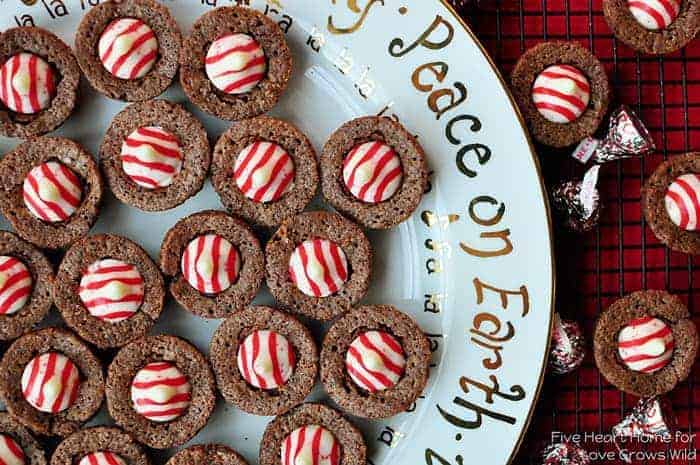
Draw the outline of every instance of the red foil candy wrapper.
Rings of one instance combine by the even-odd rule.
[[[574,158],[584,164],[590,161],[597,164],[601,164],[616,160],[634,157],[641,157],[656,150],[654,142],[645,126],[632,110],[623,105],[611,113],[607,135],[602,139],[587,137],[581,141],[572,154]]]
[[[551,192],[551,200],[553,208],[558,220],[569,229],[575,232],[586,232],[592,230],[598,223],[600,216],[600,196],[597,187],[600,165],[594,165],[585,174],[581,181],[566,181],[554,187]]]
[[[666,439],[670,439],[675,428],[675,420],[670,402],[666,398],[652,397],[653,398],[641,399],[628,416],[627,416],[618,424],[613,427],[612,432],[616,440],[627,438],[647,438],[660,437]]]
[[[561,319],[558,313],[555,313],[551,337],[550,352],[548,360],[548,364],[550,372],[557,375],[561,375],[569,373],[573,371],[580,366],[584,359],[586,354],[586,342],[580,327],[576,321]]]
[[[544,450],[542,454],[542,465],[588,465],[592,462],[589,457],[588,452],[578,445],[571,442],[563,442],[549,445]]]

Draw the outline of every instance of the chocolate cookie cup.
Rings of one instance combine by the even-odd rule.
[[[45,29],[34,27],[19,27],[5,30],[0,36],[0,68],[18,59],[11,84],[13,89],[20,96],[21,104],[16,97],[9,99],[9,92],[0,90],[0,135],[25,139],[47,133],[57,128],[64,123],[72,113],[76,104],[80,74],[78,64],[69,46],[55,35]],[[38,75],[32,79],[31,66],[36,71],[44,67],[43,78]]]
[[[86,78],[94,89],[112,99],[134,102],[148,100],[161,94],[170,86],[177,72],[182,41],[182,35],[174,18],[167,7],[154,0],[122,0],[103,2],[89,9],[80,22],[75,37],[75,47],[77,60]],[[113,38],[109,29],[115,34]]]
[[[165,276],[170,278],[170,291],[179,304],[196,315],[207,318],[221,318],[242,309],[252,301],[262,284],[264,273],[264,256],[260,243],[250,228],[245,222],[220,211],[209,210],[196,213],[180,220],[166,233],[160,251],[160,266]],[[221,273],[227,274],[220,278]],[[224,288],[224,282],[229,285]]]
[[[167,461],[165,465],[200,465],[204,464],[213,465],[248,465],[246,461],[234,450],[222,444],[198,444],[186,448],[178,452]]]
[[[587,49],[575,42],[553,41],[536,45],[525,52],[517,62],[511,76],[511,91],[527,123],[533,137],[541,143],[554,147],[567,147],[594,133],[600,124],[607,110],[610,98],[610,87],[606,72],[599,60]],[[564,66],[571,71],[582,74],[587,83],[589,97],[587,103],[579,108],[581,112],[580,116],[569,115],[570,122],[555,122],[546,118],[537,107],[533,98],[533,91],[536,80],[548,68],[554,66]],[[557,78],[561,80],[561,76],[553,76]]]
[[[371,245],[360,227],[338,214],[320,211],[299,214],[284,221],[268,242],[265,250],[266,264],[266,281],[271,294],[285,310],[319,320],[329,320],[344,313],[359,302],[367,292],[371,273],[372,253]]]
[[[424,150],[414,136],[399,123],[387,117],[368,116],[355,119],[344,124],[334,132],[324,146],[321,157],[322,192],[326,200],[341,213],[369,229],[388,229],[406,220],[418,206],[427,186],[428,174]]]
[[[646,27],[636,19],[627,0],[603,0],[603,12],[607,23],[617,38],[635,50],[649,54],[666,54],[682,48],[694,38],[700,28],[700,5],[697,0],[677,0],[679,7],[677,14],[671,7],[660,14],[653,14],[656,24],[651,25],[652,29]],[[655,5],[649,5],[650,9],[659,8]],[[671,13],[671,17],[666,18]]]
[[[675,180],[682,176],[689,175],[700,175],[700,152],[692,152],[686,154],[675,156],[661,163],[647,180],[642,189],[641,194],[642,209],[648,224],[655,236],[662,242],[673,250],[684,253],[694,255],[700,254],[700,231],[682,228],[673,222],[666,206],[666,196],[669,188]],[[692,209],[692,200],[688,208]]]
[[[318,188],[319,177],[316,153],[307,137],[293,125],[281,120],[262,116],[256,118],[235,122],[219,139],[214,148],[212,168],[212,183],[226,209],[249,222],[266,227],[277,227],[282,220],[301,212],[314,197]]]
[[[429,341],[413,319],[389,304],[358,307],[345,314],[332,325],[324,338],[321,353],[321,379],[327,394],[345,411],[356,416],[375,419],[390,417],[407,410],[421,394],[427,383],[431,356]]]
[[[4,436],[3,440],[14,442],[14,445],[19,448],[23,455],[25,465],[48,465],[43,447],[34,437],[28,429],[23,426],[9,414],[5,412],[0,412],[0,437]],[[6,465],[12,462],[6,461],[0,452],[0,457]],[[9,452],[8,448],[5,452]]]
[[[51,327],[28,333],[13,342],[3,355],[0,365],[0,395],[11,415],[18,421],[38,434],[50,436],[66,436],[75,432],[99,411],[104,395],[104,383],[103,370],[100,362],[88,346],[74,334],[63,329]],[[61,379],[49,371],[57,372],[61,366]]]
[[[321,441],[331,442],[334,452],[328,451],[329,455],[335,453],[340,465],[366,465],[366,444],[360,431],[337,411],[324,405],[315,403],[306,403],[272,420],[266,428],[262,438],[259,456],[259,465],[283,465],[282,458],[282,451],[288,438],[292,435],[296,435],[295,442],[299,443],[297,451],[290,451],[290,455],[295,458],[302,452],[314,453],[307,442],[311,442],[313,435],[306,435],[299,442],[298,432],[301,428],[320,427],[324,429]]]
[[[207,422],[215,406],[215,380],[206,358],[193,346],[183,339],[168,335],[149,336],[130,342],[117,353],[108,368],[106,387],[106,394],[108,411],[117,424],[146,446],[157,449],[163,449],[183,444],[193,437]]]
[[[680,382],[687,378],[695,361],[698,348],[698,333],[686,307],[679,298],[664,291],[647,290],[635,292],[618,300],[602,313],[597,322],[594,335],[594,354],[596,363],[603,376],[612,384],[622,391],[641,397],[649,397],[669,392]],[[659,347],[653,347],[649,344],[658,343]]]
[[[65,138],[44,136],[24,142],[0,159],[0,209],[20,237],[42,248],[57,249],[66,247],[89,231],[96,220],[100,209],[103,192],[102,177],[92,155],[74,141]]]
[[[163,100],[151,100],[127,106],[113,119],[104,137],[99,151],[100,163],[110,189],[118,199],[125,203],[145,211],[164,211],[178,206],[201,190],[207,175],[211,161],[211,152],[206,131],[200,122],[180,105]]]
[[[93,464],[98,465],[106,463],[118,465],[124,463],[130,465],[150,465],[151,462],[143,448],[132,436],[118,428],[105,426],[98,426],[80,430],[65,438],[56,448],[50,460],[50,465],[84,465]]]
[[[312,336],[306,327],[295,318],[273,308],[262,306],[251,306],[228,317],[217,329],[211,341],[209,353],[219,390],[226,401],[247,412],[259,415],[278,415],[303,402],[314,386],[318,370],[318,352]]]
[[[136,243],[124,237],[106,234],[97,234],[79,240],[67,251],[59,267],[53,290],[54,301],[67,325],[85,340],[102,349],[121,346],[148,333],[162,311],[165,298],[164,281],[159,269],[147,253]]]
[[[192,102],[204,111],[222,119],[233,121],[257,116],[266,112],[274,106],[286,88],[291,75],[293,59],[284,35],[278,24],[267,16],[253,9],[241,7],[219,7],[204,14],[196,20],[189,35],[184,42],[180,56],[180,82],[185,93]],[[261,73],[253,76],[258,82],[250,82],[251,76],[241,76],[241,82],[249,83],[242,89],[237,82],[232,82],[221,91],[209,77],[206,66],[218,57],[223,58],[232,54],[225,52],[229,48],[235,48],[235,43],[225,44],[220,53],[210,54],[212,44],[220,40],[224,40],[235,35],[244,35],[256,48],[259,56],[247,56],[251,51],[230,66],[225,63],[220,76],[236,76],[230,72],[243,72],[252,69],[250,65],[255,65],[255,59],[262,60],[259,65]],[[218,73],[212,75],[217,79]],[[232,86],[229,92],[225,90]]]
[[[0,272],[0,280],[3,284],[0,288],[0,307],[3,311],[0,315],[0,340],[8,341],[30,331],[45,317],[52,305],[51,291],[54,279],[53,266],[39,249],[10,232],[2,231],[0,235],[0,259],[4,267],[11,266]],[[13,264],[12,260],[19,261]]]

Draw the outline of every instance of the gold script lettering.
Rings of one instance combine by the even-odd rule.
[[[438,50],[448,45],[452,40],[454,36],[454,27],[438,14],[429,27],[410,45],[404,49],[404,40],[400,38],[394,38],[389,45],[389,54],[394,57],[401,57],[407,54],[420,45],[432,50]],[[439,26],[444,26],[447,32],[446,37],[441,40],[436,40],[429,38],[433,33],[441,27]]]
[[[328,16],[327,29],[333,34],[349,34],[355,32],[362,26],[368,15],[371,8],[378,3],[384,7],[384,0],[370,0],[362,10],[357,4],[357,0],[348,0],[347,7],[352,12],[361,14],[355,23],[345,27],[336,26],[332,15]],[[332,0],[332,4],[336,4],[336,0]]]
[[[522,310],[521,314],[524,318],[529,312],[529,308],[530,304],[529,299],[529,294],[526,286],[522,286],[517,290],[510,290],[502,289],[492,285],[487,284],[477,278],[473,280],[478,306],[484,302],[485,291],[495,292],[499,296],[502,309],[508,309],[509,303],[509,296],[520,296],[522,300]]]

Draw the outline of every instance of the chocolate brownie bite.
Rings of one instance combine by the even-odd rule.
[[[431,354],[428,340],[414,320],[391,305],[360,306],[350,311],[333,324],[324,338],[321,354],[321,379],[327,393],[344,411],[356,416],[375,419],[390,417],[407,410],[421,394],[427,383]]]
[[[106,234],[98,234],[78,240],[66,253],[60,265],[53,290],[54,301],[66,323],[82,338],[100,348],[118,347],[144,335],[151,329],[163,309],[165,297],[164,281],[159,269],[147,253],[136,243],[124,237]]]
[[[210,210],[196,213],[180,220],[167,232],[161,246],[160,257],[160,266],[165,276],[170,278],[170,291],[179,304],[192,313],[205,318],[221,318],[242,309],[251,302],[262,284],[264,272],[264,256],[260,243],[248,225],[244,222],[223,212]]]
[[[526,51],[516,64],[511,76],[512,93],[527,123],[533,137],[543,144],[555,147],[565,147],[576,143],[595,132],[602,120],[607,110],[610,98],[610,87],[606,72],[599,60],[588,50],[576,42],[553,41],[539,44]]]
[[[239,215],[249,222],[267,227],[278,226],[282,220],[301,212],[316,194],[319,178],[316,154],[308,138],[291,123],[268,117],[259,117],[236,122],[220,137],[214,148],[212,168],[212,183],[226,209]]]
[[[246,461],[234,450],[222,444],[200,444],[191,446],[180,451],[170,458],[165,465],[200,465],[204,464],[211,465],[248,465]]]
[[[81,425],[93,417],[101,406],[104,394],[104,378],[101,364],[88,346],[74,334],[62,329],[51,327],[26,334],[13,342],[5,352],[0,363],[0,394],[9,412],[14,418],[37,434],[66,436],[80,429]]]
[[[152,100],[133,104],[120,111],[112,121],[103,139],[99,152],[100,162],[110,189],[118,199],[125,203],[146,211],[162,211],[176,207],[201,190],[209,170],[211,155],[206,131],[200,122],[180,105],[163,100]]]
[[[635,50],[650,54],[666,54],[682,48],[694,38],[700,28],[700,3],[696,0],[667,0],[663,2],[652,0],[637,0],[633,2],[628,0],[603,0],[603,10],[606,21],[616,37]]]
[[[28,429],[23,426],[8,413],[2,412],[0,415],[0,442],[5,446],[0,449],[0,462],[6,465],[46,465],[47,463],[44,450],[41,444],[36,440]]]
[[[686,307],[678,297],[661,290],[647,290],[635,292],[618,300],[600,315],[596,325],[594,337],[594,352],[596,364],[604,377],[620,390],[641,397],[649,397],[667,393],[688,376],[696,359],[698,344],[697,330]]]
[[[318,352],[313,338],[305,326],[292,316],[266,306],[251,306],[228,317],[215,332],[210,347],[210,358],[219,390],[226,401],[247,412],[259,415],[278,415],[303,402],[314,386],[318,368]]]
[[[320,211],[299,214],[284,221],[268,242],[266,248],[266,281],[271,294],[285,310],[319,320],[329,320],[346,312],[363,298],[367,291],[371,273],[372,251],[369,241],[360,227],[338,214]]]
[[[131,102],[148,100],[163,93],[173,81],[177,72],[182,39],[177,23],[167,7],[154,0],[121,0],[104,2],[89,9],[80,22],[75,39],[76,56],[80,67],[93,88],[110,98]]]
[[[143,448],[132,436],[116,427],[99,426],[81,430],[67,437],[57,446],[50,460],[50,465],[150,465],[151,462]]]
[[[106,388],[107,405],[109,413],[116,423],[142,443],[152,448],[163,449],[183,444],[190,439],[205,425],[215,406],[215,380],[206,358],[193,346],[183,339],[168,335],[147,336],[131,342],[122,348],[113,359],[108,369]]]
[[[661,163],[647,180],[642,189],[641,198],[643,212],[650,228],[657,238],[673,250],[684,253],[694,255],[700,254],[700,153],[694,152],[672,157]]]
[[[269,423],[264,432],[260,448],[259,459],[260,465],[291,465],[311,463],[320,463],[325,458],[330,463],[340,465],[366,465],[366,445],[363,437],[359,430],[339,413],[331,408],[321,404],[308,403],[300,406],[283,415],[277,417]]]
[[[417,139],[400,124],[390,118],[371,116],[354,119],[344,124],[334,132],[324,146],[321,157],[322,189],[325,199],[337,210],[365,227],[372,229],[388,229],[406,220],[418,206],[427,186],[428,174],[424,152]]]
[[[64,138],[43,136],[26,141],[0,159],[0,209],[20,237],[42,248],[55,249],[64,248],[87,233],[96,220],[100,208],[103,191],[102,178],[93,157],[81,146],[74,141]]]
[[[180,82],[185,93],[192,102],[203,110],[219,118],[234,121],[257,116],[266,112],[274,106],[286,88],[292,72],[292,56],[283,33],[278,24],[267,16],[253,9],[241,7],[219,7],[204,14],[195,21],[189,36],[185,39],[180,56]]]
[[[0,340],[11,340],[31,330],[45,317],[52,305],[51,291],[54,279],[53,266],[39,249],[10,232],[2,231],[0,235]]]
[[[56,36],[45,29],[34,27],[9,28],[0,35],[0,135],[25,139],[50,132],[60,126],[72,114],[76,104],[80,74],[78,64],[69,46]]]

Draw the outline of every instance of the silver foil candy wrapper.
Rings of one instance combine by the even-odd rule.
[[[598,223],[600,216],[600,196],[597,186],[599,175],[600,165],[595,165],[589,168],[581,180],[563,182],[553,188],[550,194],[552,206],[555,214],[556,220],[572,231],[581,233],[592,230]]]
[[[555,313],[551,337],[550,351],[548,361],[549,370],[552,374],[559,375],[567,374],[578,368],[582,363],[586,354],[586,341],[582,331],[578,323],[572,320],[565,320],[560,317],[558,313]]]

